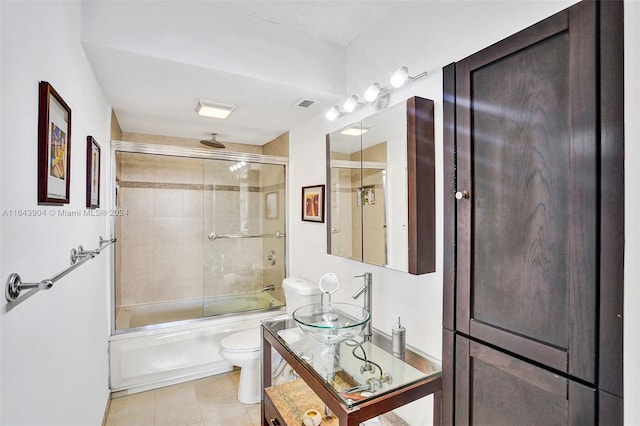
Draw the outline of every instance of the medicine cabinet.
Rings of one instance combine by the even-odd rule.
[[[326,138],[327,154],[327,253],[346,258],[415,274],[435,272],[435,179],[433,101],[417,97],[413,97],[329,134]]]

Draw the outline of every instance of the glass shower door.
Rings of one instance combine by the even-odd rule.
[[[284,297],[281,286],[285,275],[286,241],[284,233],[285,227],[285,167],[282,165],[223,160],[207,160],[204,166],[204,207],[203,221],[205,236],[203,240],[203,270],[204,316],[208,316],[284,307]]]

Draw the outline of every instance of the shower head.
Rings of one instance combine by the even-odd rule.
[[[215,148],[222,148],[220,149],[226,148],[224,144],[216,140],[217,133],[211,133],[211,139],[207,140],[201,140],[200,143],[208,147]]]

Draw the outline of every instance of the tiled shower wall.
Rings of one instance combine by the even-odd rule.
[[[203,160],[141,154],[119,153],[117,158],[120,166],[118,201],[119,208],[127,209],[128,215],[120,217],[120,282],[116,283],[116,294],[120,293],[120,305],[128,305],[203,297],[202,276],[203,198],[202,194]]]

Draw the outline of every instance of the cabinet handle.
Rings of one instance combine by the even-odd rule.
[[[280,423],[278,419],[274,418],[273,418],[269,420],[269,423],[273,426],[280,426]]]
[[[468,199],[470,198],[469,193],[468,191],[459,191],[455,193],[455,198],[458,200],[464,199]]]

